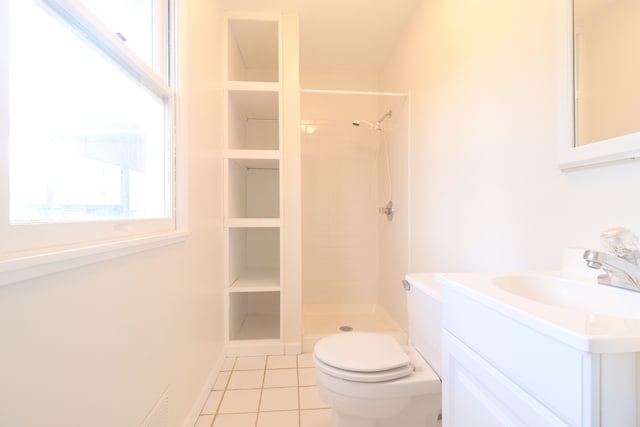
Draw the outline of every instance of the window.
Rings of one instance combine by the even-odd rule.
[[[80,0],[83,4],[99,17],[111,32],[115,34],[147,65],[155,70],[164,74],[166,65],[166,44],[153,35],[161,34],[167,35],[165,14],[161,12],[168,7],[164,1],[150,0]]]
[[[0,147],[2,155],[0,182],[0,250],[4,255],[27,250],[124,238],[130,236],[176,230],[175,212],[174,95],[171,85],[171,0],[0,0],[0,49]]]

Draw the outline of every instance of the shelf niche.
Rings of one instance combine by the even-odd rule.
[[[231,228],[229,232],[229,285],[232,290],[253,290],[257,289],[276,288],[280,287],[280,228]]]
[[[229,19],[228,24],[228,81],[247,81],[278,82],[280,73],[279,66],[279,30],[277,21],[271,21],[244,19]]]
[[[228,218],[279,218],[280,213],[279,190],[280,173],[279,168],[279,160],[269,159],[228,159]]]
[[[232,341],[241,340],[280,339],[280,292],[248,292],[246,293],[231,293],[229,296],[230,317],[229,322],[229,337]]]
[[[229,116],[228,131],[228,149],[253,150],[278,150],[280,146],[279,105],[279,93],[270,91],[244,90],[230,90],[228,97],[229,106],[228,111]]]

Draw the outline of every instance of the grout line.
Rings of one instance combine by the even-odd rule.
[[[265,387],[267,371],[272,370],[295,369],[297,386],[288,386],[270,387],[270,389],[274,389],[295,388],[297,393],[297,409],[295,409],[297,413],[298,426],[302,427],[302,413],[300,393],[300,374],[299,369],[308,367],[301,367],[298,355],[296,355],[295,362],[295,367],[284,367],[267,369],[268,363],[268,355],[265,359],[261,389],[254,388],[250,389],[237,389],[240,390],[260,390],[257,412],[255,412],[256,417],[254,427],[258,427],[258,421],[262,412],[266,413],[288,411],[293,411],[293,409],[285,410],[270,410],[260,411]],[[210,393],[216,391],[222,391],[222,394],[213,414],[203,414],[201,410],[200,416],[207,415],[213,415],[213,419],[209,427],[213,426],[219,415],[229,415],[254,414],[254,412],[237,412],[220,414],[219,411],[223,401],[228,391],[233,391],[228,389],[233,372],[243,372],[247,370],[235,370],[238,359],[236,356],[230,371],[220,371],[218,375],[223,372],[228,372],[229,374],[224,386],[224,390],[210,390]],[[323,407],[321,408],[305,408],[305,410],[322,409],[327,409]],[[261,369],[253,369],[258,372]],[[313,385],[303,387],[313,387]]]
[[[262,397],[264,389],[264,384],[265,384],[268,361],[268,357],[269,356],[265,357],[265,364],[264,366],[262,382],[260,392],[260,396],[258,400],[258,405],[255,422],[255,426],[253,427],[258,427],[258,424],[260,416],[261,409]]]
[[[213,425],[218,417],[219,411],[227,391],[227,388],[231,379],[232,373],[236,363],[238,359],[235,357],[230,371],[223,371],[225,372],[229,372],[228,378],[227,379],[224,385],[224,389],[222,390],[222,394],[218,403],[216,407],[214,416],[211,424],[210,427],[213,427]],[[218,377],[222,371],[220,371],[218,375]],[[216,377],[216,381],[217,383],[217,379]],[[215,387],[215,383],[214,381],[214,385]],[[213,391],[212,389],[210,393]]]
[[[297,388],[298,410],[298,426],[301,427],[302,422],[301,421],[301,409],[300,388],[300,379],[299,368],[300,370],[298,357],[296,355],[296,370]]]

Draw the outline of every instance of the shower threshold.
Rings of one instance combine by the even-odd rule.
[[[303,352],[311,352],[316,342],[323,337],[332,334],[353,331],[381,333],[391,335],[402,345],[407,345],[407,334],[388,314],[381,306],[374,304],[303,304],[302,328],[303,336],[302,348]]]

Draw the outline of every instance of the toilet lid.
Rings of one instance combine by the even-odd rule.
[[[314,348],[314,355],[321,362],[332,367],[353,372],[370,373],[394,370],[400,368],[409,366],[410,358],[393,336],[362,332],[347,332],[326,337],[318,341]]]
[[[414,369],[411,364],[389,370],[374,372],[368,372],[366,373],[340,369],[330,366],[319,360],[314,353],[313,357],[315,365],[318,370],[334,377],[355,382],[372,383],[389,381],[405,377],[411,375]]]

